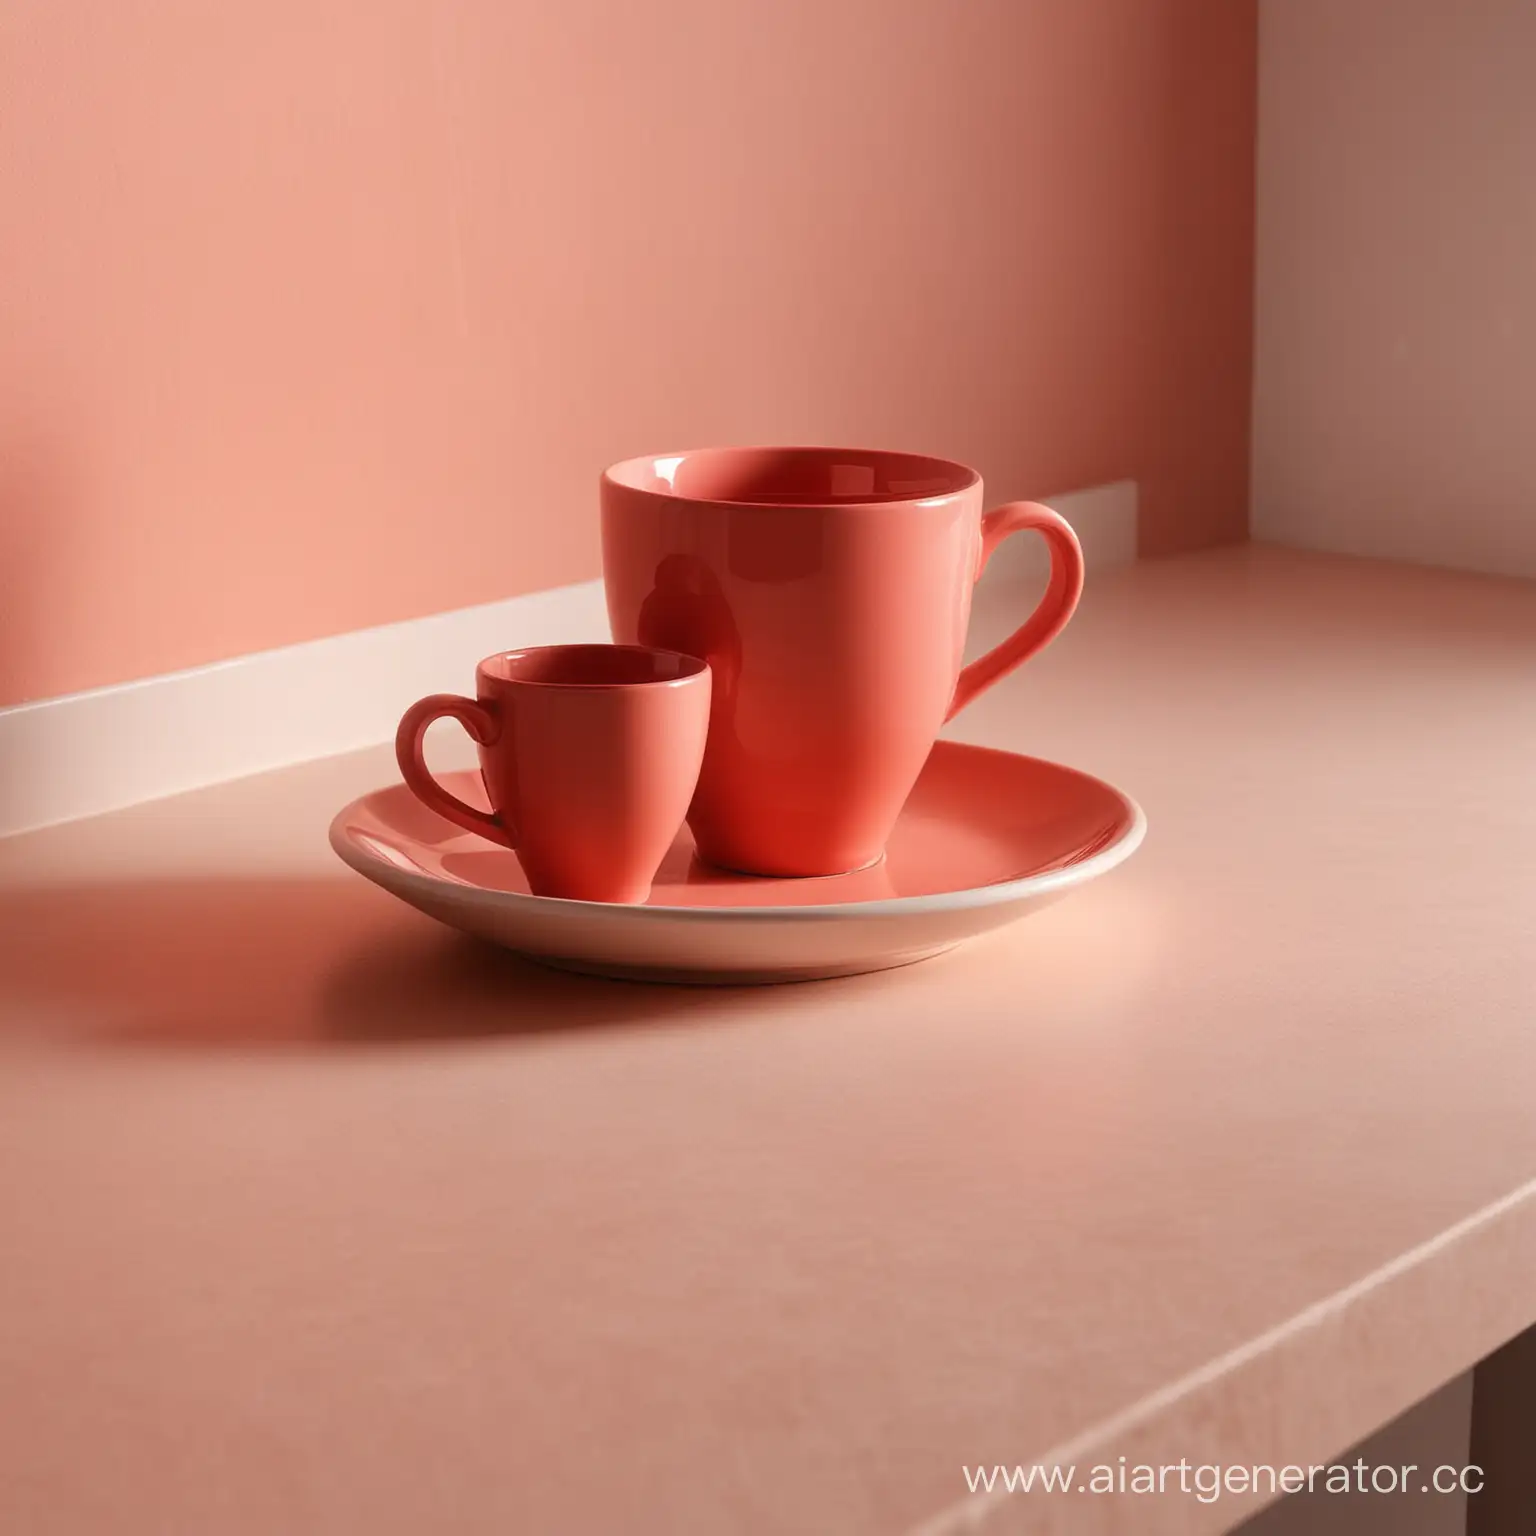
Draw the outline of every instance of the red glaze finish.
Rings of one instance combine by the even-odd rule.
[[[1051,640],[1071,617],[1084,581],[1081,550],[1069,524],[1044,505],[1014,502],[982,517],[982,478],[962,465],[914,454],[829,448],[728,448],[635,459],[610,467],[601,483],[603,570],[614,639],[707,657],[714,674],[714,698],[704,764],[688,821],[702,857],[724,868],[772,876],[823,876],[855,870],[877,861],[943,722]],[[1046,535],[1052,555],[1051,585],[1035,612],[1009,640],[961,671],[973,586],[998,542],[1026,527]]]
[[[705,662],[671,651],[629,646],[565,645],[506,652],[487,658],[476,667],[477,699],[441,694],[421,699],[406,711],[397,730],[396,756],[407,786],[424,804],[453,823],[517,851],[532,892],[542,895],[605,902],[642,902],[681,824],[696,784],[707,731],[712,678]],[[429,723],[444,715],[458,719],[477,744],[489,812],[449,793],[427,770],[421,751]]]

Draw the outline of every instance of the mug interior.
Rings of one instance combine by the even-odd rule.
[[[922,455],[886,451],[819,447],[711,448],[678,454],[645,456],[611,466],[605,476],[619,486],[685,499],[746,506],[827,505],[914,501],[953,494],[977,484],[976,472],[957,463]]]
[[[479,672],[488,681],[560,687],[609,687],[675,683],[702,674],[708,666],[703,660],[674,651],[646,647],[604,644],[576,644],[522,649],[500,653],[481,662]]]

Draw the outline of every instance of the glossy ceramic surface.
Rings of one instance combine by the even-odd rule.
[[[658,866],[672,844],[696,786],[707,729],[712,678],[705,662],[670,651],[607,645],[563,645],[499,653],[478,664],[476,699],[431,695],[408,708],[398,728],[395,753],[408,790],[437,816],[494,843],[518,850],[530,889],[542,895],[589,901],[643,902]],[[477,744],[485,797],[469,800],[446,789],[428,770],[421,755],[425,731],[433,720],[446,716],[458,720]]]
[[[879,864],[850,874],[816,879],[763,878],[727,872],[702,862],[685,828],[662,861],[648,903],[619,906],[538,897],[516,855],[467,834],[413,799],[404,785],[379,790],[349,805],[332,821],[331,846],[352,868],[435,918],[552,964],[612,975],[685,981],[762,981],[806,979],[888,968],[919,960],[1012,920],[1124,861],[1142,840],[1145,818],[1131,799],[1097,778],[1046,761],[942,741],[933,748]],[[456,792],[483,805],[473,772],[446,778]]]
[[[982,478],[966,466],[916,455],[833,448],[712,449],[626,461],[607,470],[601,485],[603,568],[612,633],[617,641],[665,647],[708,658],[715,678],[708,749],[688,821],[703,856],[719,866],[766,875],[819,876],[855,870],[878,860],[943,721],[1054,638],[1069,619],[1083,587],[1083,556],[1070,526],[1048,507],[1016,502],[982,516]],[[1002,645],[961,671],[972,589],[992,552],[1007,535],[1027,528],[1045,535],[1053,557],[1050,586],[1033,615]]]

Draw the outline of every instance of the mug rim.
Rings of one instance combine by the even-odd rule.
[[[507,648],[485,657],[476,666],[476,683],[499,688],[517,687],[545,690],[591,692],[607,690],[673,689],[693,684],[711,673],[707,660],[684,652],[662,647],[594,641]],[[632,679],[620,678],[540,678],[495,670],[498,665],[537,658],[547,658],[575,652],[640,655],[654,659],[667,658],[679,665],[674,675]]]
[[[673,474],[684,460],[709,456],[727,457],[763,454],[846,456],[854,460],[922,462],[937,471],[952,473],[955,482],[940,490],[910,494],[879,494],[868,497],[852,496],[829,501],[824,504],[838,507],[857,506],[937,505],[976,489],[983,483],[980,472],[958,461],[918,451],[833,444],[740,444],[700,447],[663,453],[650,452],[622,459],[604,469],[600,483],[633,494],[663,498],[700,505],[782,511],[798,505],[819,505],[778,500],[756,500],[746,497],[696,495],[675,489],[659,490],[639,482],[639,474],[660,475],[656,465],[673,460]]]

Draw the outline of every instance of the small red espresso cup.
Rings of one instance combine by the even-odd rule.
[[[424,804],[447,820],[516,851],[533,892],[538,895],[599,902],[643,903],[657,870],[684,820],[699,776],[710,714],[712,676],[707,662],[678,652],[641,646],[584,644],[506,651],[484,659],[476,668],[476,699],[439,693],[407,708],[396,734],[396,757],[407,786]],[[449,793],[429,772],[421,752],[427,726],[442,716],[457,719],[476,743],[490,811],[479,810]]]

